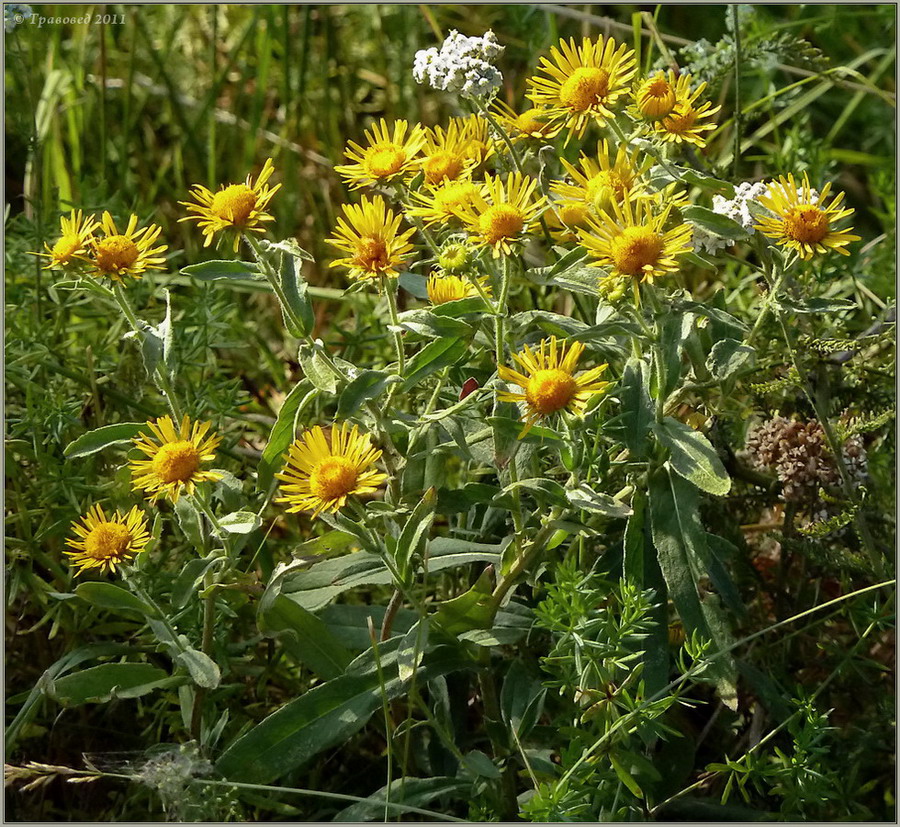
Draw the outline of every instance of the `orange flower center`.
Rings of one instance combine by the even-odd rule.
[[[360,238],[357,242],[357,253],[354,260],[356,266],[369,271],[381,271],[387,269],[390,264],[386,241],[379,237],[367,236]]]
[[[89,532],[84,541],[86,554],[93,559],[102,560],[121,557],[126,551],[131,540],[131,534],[126,525],[112,522],[99,523]]]
[[[82,242],[80,237],[76,235],[64,235],[55,244],[52,249],[53,260],[60,263],[68,263],[71,258],[83,248]]]
[[[210,206],[210,212],[218,218],[236,225],[241,225],[245,223],[257,205],[257,194],[249,187],[244,184],[236,184],[228,186],[215,194]]]
[[[426,183],[435,184],[445,179],[456,179],[463,170],[463,160],[457,153],[443,151],[434,154],[424,160],[422,166]]]
[[[392,143],[388,143],[374,146],[367,151],[364,161],[365,169],[375,178],[386,178],[396,174],[402,169],[407,160],[406,153],[402,147]]]
[[[471,138],[466,146],[466,157],[476,159],[480,164],[487,156],[489,148],[486,142],[473,138]]]
[[[611,241],[611,256],[618,271],[624,274],[634,276],[641,274],[647,268],[651,268],[658,263],[661,254],[664,246],[664,240],[662,236],[643,227],[629,227]]]
[[[135,263],[139,255],[139,250],[133,241],[125,235],[115,235],[104,238],[96,244],[95,260],[99,269],[106,272],[115,272],[129,268]]]
[[[662,123],[666,131],[675,134],[683,134],[691,130],[697,119],[697,112],[692,106],[685,106],[677,109],[663,119]]]
[[[790,209],[785,215],[783,221],[785,234],[796,241],[803,243],[815,244],[821,242],[829,232],[829,220],[828,215],[817,207],[812,205],[800,204]]]
[[[538,119],[542,110],[535,108],[527,110],[519,115],[516,119],[515,124],[516,128],[523,133],[543,135],[550,129],[550,125]]]
[[[609,74],[605,69],[581,67],[575,70],[569,78],[562,84],[559,94],[559,99],[563,105],[574,111],[584,111],[596,104],[601,102],[608,92],[609,88]]]
[[[338,499],[347,495],[353,491],[357,484],[358,478],[358,470],[355,464],[345,457],[339,456],[332,456],[321,461],[314,467],[310,475],[309,482],[310,493],[322,501],[329,501]]]
[[[152,471],[161,483],[187,482],[199,468],[201,461],[200,453],[193,442],[184,440],[163,444],[152,459]]]
[[[479,218],[479,230],[481,234],[489,244],[495,244],[503,239],[516,237],[522,230],[525,223],[525,215],[521,210],[514,206],[507,204],[501,204],[489,207]]]
[[[577,386],[575,379],[568,373],[557,368],[539,370],[530,377],[525,392],[525,397],[528,405],[542,415],[547,415],[565,408],[574,396]]]
[[[643,83],[638,95],[638,105],[642,114],[647,117],[658,118],[669,114],[674,107],[676,99],[674,89],[661,73]]]

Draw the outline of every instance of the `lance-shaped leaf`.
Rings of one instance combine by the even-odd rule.
[[[728,493],[731,487],[731,480],[714,448],[704,435],[685,424],[670,417],[666,417],[661,424],[654,426],[654,431],[661,444],[670,450],[670,466],[679,474],[702,490],[714,495],[722,496]]]
[[[105,426],[86,432],[68,444],[64,450],[64,455],[69,458],[80,458],[100,451],[111,446],[129,443],[147,427],[145,422],[126,422]]]

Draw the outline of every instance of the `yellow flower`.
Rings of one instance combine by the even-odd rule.
[[[591,207],[586,203],[581,203],[574,201],[554,201],[544,215],[548,229],[552,237],[564,243],[578,242],[577,230],[587,226],[591,213]]]
[[[281,184],[271,187],[266,183],[274,171],[273,161],[268,158],[254,183],[249,175],[245,183],[223,186],[215,194],[199,183],[191,188],[191,195],[197,203],[178,202],[196,215],[185,216],[179,222],[197,220],[204,237],[204,247],[209,246],[217,232],[225,230],[235,230],[233,250],[237,252],[242,233],[250,231],[265,233],[262,223],[275,220],[266,210],[271,199],[280,188]]]
[[[674,72],[669,69],[668,76],[662,71],[637,83],[634,93],[635,108],[642,118],[657,119],[665,116],[671,113],[676,104],[676,81]]]
[[[118,565],[129,560],[142,551],[150,539],[145,516],[136,506],[124,515],[118,511],[108,519],[100,505],[94,505],[82,519],[82,524],[73,521],[71,528],[76,537],[67,540],[67,545],[75,550],[64,550],[77,574],[90,569],[98,569],[102,572],[115,572]]]
[[[512,244],[523,240],[530,232],[546,205],[546,200],[542,197],[532,200],[538,182],[518,172],[509,173],[505,181],[498,176],[485,175],[485,184],[483,190],[477,193],[471,202],[459,210],[457,214],[473,238],[474,244],[491,246],[493,258],[512,253]]]
[[[83,217],[81,210],[73,210],[68,217],[60,215],[60,236],[52,248],[45,243],[46,253],[38,253],[34,254],[50,259],[44,269],[62,268],[85,261],[85,256],[94,238],[93,233],[99,224],[93,216]]]
[[[446,223],[456,220],[460,210],[471,204],[477,195],[482,192],[482,186],[469,180],[446,180],[435,186],[427,186],[425,190],[411,193],[413,199],[418,204],[407,209],[409,215],[423,219],[427,227],[438,222]]]
[[[490,136],[489,122],[484,118],[476,113],[463,118],[452,118],[449,124],[459,123],[459,127],[466,136],[466,146],[467,157],[475,162],[473,170],[479,167],[494,153],[494,142]]]
[[[759,198],[759,203],[774,214],[771,218],[759,218],[755,228],[781,245],[797,252],[801,259],[808,260],[818,253],[825,253],[832,249],[843,255],[849,255],[848,251],[843,248],[852,241],[859,241],[860,237],[851,233],[852,227],[838,230],[833,228],[833,223],[854,214],[851,208],[841,208],[844,192],[839,193],[826,205],[826,201],[832,185],[827,183],[821,193],[815,196],[811,191],[807,176],[804,172],[802,184],[799,189],[792,174],[769,184],[767,193]]]
[[[435,273],[430,276],[427,282],[427,290],[429,299],[433,306],[466,298],[480,296],[479,290],[470,280],[463,277],[445,273]],[[486,295],[491,296],[491,291],[487,277],[478,277],[478,283]]]
[[[493,111],[494,115],[510,136],[514,143],[530,139],[541,141],[547,141],[556,137],[562,128],[561,124],[549,122],[546,110],[539,108],[529,108],[518,114],[503,101],[497,101]]]
[[[564,159],[560,160],[574,183],[556,182],[551,184],[550,190],[559,197],[562,205],[587,205],[593,212],[611,208],[612,202],[621,203],[628,198],[632,198],[643,189],[640,178],[652,165],[652,159],[640,160],[640,153],[636,150],[629,155],[626,145],[620,145],[613,160],[611,160],[609,145],[605,139],[598,142],[596,159],[582,155],[579,161],[579,169]]]
[[[414,173],[415,159],[425,140],[423,128],[417,124],[407,134],[408,122],[404,120],[394,121],[392,132],[384,118],[374,125],[365,134],[368,146],[364,147],[350,140],[344,155],[353,163],[335,166],[335,170],[355,189],[367,185],[388,183],[400,179],[407,179]]]
[[[541,57],[539,70],[549,77],[536,75],[527,81],[532,90],[526,96],[538,106],[547,107],[548,117],[553,121],[562,120],[572,133],[581,137],[592,118],[600,127],[613,116],[613,109],[621,96],[626,93],[636,70],[635,53],[624,44],[620,45],[613,39],[600,36],[595,42],[585,37],[579,47],[573,39],[560,41],[559,46],[551,48],[550,59]]]
[[[154,224],[137,230],[138,219],[136,215],[131,216],[124,234],[119,232],[109,212],[104,212],[100,224],[104,236],[90,240],[90,263],[93,275],[120,281],[125,276],[140,278],[147,269],[162,269],[166,259],[162,255],[168,248],[164,245],[153,247],[161,232],[161,228]]]
[[[387,475],[378,471],[374,466],[382,453],[372,445],[369,435],[360,433],[355,424],[350,431],[349,422],[339,426],[333,423],[329,442],[320,426],[316,426],[306,431],[292,443],[285,457],[285,468],[275,476],[282,482],[281,489],[284,495],[275,501],[289,504],[287,512],[312,511],[314,517],[323,511],[336,512],[345,504],[349,496],[374,493],[379,486],[387,480]]]
[[[193,494],[197,483],[221,479],[221,473],[201,470],[201,464],[214,460],[216,449],[222,438],[216,435],[207,436],[210,426],[209,422],[195,422],[192,426],[188,416],[184,415],[179,431],[175,427],[171,418],[167,415],[147,424],[156,440],[143,435],[134,440],[135,446],[150,458],[145,460],[132,460],[129,465],[134,490],[144,490],[149,496],[150,503],[155,503],[163,494],[175,504],[183,491],[189,495]]]
[[[434,185],[463,178],[469,177],[474,167],[482,162],[482,143],[476,140],[475,126],[469,119],[453,118],[445,129],[440,126],[425,130],[425,139],[422,149],[422,158],[416,161],[423,173],[425,185]]]
[[[706,87],[706,83],[700,83],[694,91],[690,91],[691,75],[680,75],[675,83],[676,102],[671,111],[653,124],[654,133],[657,138],[668,143],[689,143],[701,148],[705,146],[706,140],[702,133],[715,129],[716,124],[706,121],[722,108],[717,105],[714,109],[708,101],[697,106],[697,100]]]
[[[398,267],[403,264],[413,246],[408,240],[414,232],[414,228],[398,233],[402,216],[389,211],[382,196],[375,196],[370,202],[364,195],[359,205],[348,204],[343,206],[344,218],[339,218],[334,237],[327,239],[329,243],[350,254],[345,258],[333,261],[331,267],[342,266],[349,268],[351,277],[361,280],[398,276]]]
[[[605,363],[576,376],[575,369],[585,346],[579,342],[572,342],[568,349],[565,343],[558,344],[555,335],[548,340],[541,340],[539,349],[533,350],[526,345],[521,353],[512,355],[513,360],[522,368],[522,373],[505,366],[498,366],[499,377],[505,382],[514,384],[521,388],[523,392],[500,391],[499,400],[525,404],[525,426],[518,438],[523,438],[538,421],[564,409],[578,416],[583,414],[588,400],[596,394],[604,392],[611,383],[598,379],[608,367]]]
[[[580,242],[594,260],[590,266],[609,267],[613,275],[651,282],[658,277],[678,270],[679,265],[676,257],[691,251],[692,231],[690,225],[682,223],[667,231],[663,230],[672,209],[671,205],[655,216],[655,203],[643,199],[635,202],[627,200],[621,205],[613,203],[613,214],[604,211],[597,217],[591,217],[588,230],[579,230]]]

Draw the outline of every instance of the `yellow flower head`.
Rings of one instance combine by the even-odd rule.
[[[657,215],[655,203],[645,198],[634,202],[627,200],[621,205],[613,203],[613,214],[604,211],[597,217],[592,217],[587,230],[579,230],[580,241],[592,258],[591,266],[609,267],[612,275],[651,282],[656,278],[679,269],[677,257],[691,251],[692,230],[689,224],[681,223],[666,232],[664,228],[672,208],[668,206]]]
[[[108,519],[100,505],[94,505],[81,520],[81,524],[73,522],[71,528],[75,536],[66,541],[72,550],[64,550],[77,574],[90,569],[98,569],[102,572],[115,572],[118,565],[129,560],[142,551],[150,539],[145,516],[136,506],[124,515],[118,511]]]
[[[512,356],[522,372],[503,366],[498,367],[499,378],[506,382],[520,387],[522,392],[500,391],[499,400],[524,404],[525,414],[525,426],[518,438],[523,438],[538,421],[564,410],[579,416],[583,414],[588,400],[596,394],[604,392],[611,384],[598,378],[605,372],[607,365],[603,364],[576,376],[575,371],[585,345],[574,341],[569,347],[564,343],[558,343],[554,335],[548,340],[542,340],[535,351],[526,345],[521,353]]]
[[[473,169],[477,169],[494,153],[495,145],[490,135],[489,122],[479,114],[474,114],[461,118],[451,118],[450,126],[458,122],[460,131],[466,136],[465,148],[468,157],[474,161]]]
[[[93,237],[90,242],[90,256],[89,263],[93,275],[119,281],[125,276],[140,278],[147,269],[162,270],[165,262],[163,255],[168,248],[164,245],[153,247],[161,232],[161,228],[154,224],[137,229],[138,217],[132,214],[124,233],[119,232],[112,217],[109,212],[104,212],[100,226],[103,234],[101,238]]]
[[[349,496],[374,493],[387,479],[387,475],[378,471],[374,466],[382,453],[373,446],[369,435],[360,433],[356,424],[350,429],[349,423],[345,422],[340,426],[333,423],[329,441],[321,427],[316,426],[306,431],[292,443],[285,457],[285,469],[275,476],[282,482],[281,489],[284,495],[275,501],[289,504],[287,512],[311,511],[314,517],[323,511],[336,512],[345,504]]]
[[[411,177],[415,169],[415,159],[425,140],[423,128],[417,124],[408,132],[408,122],[404,120],[395,120],[392,131],[383,118],[364,133],[368,144],[364,147],[350,140],[344,154],[352,163],[335,166],[335,170],[355,189],[367,185],[382,184]]]
[[[351,277],[361,280],[399,276],[398,267],[403,264],[413,247],[408,241],[415,229],[398,232],[402,217],[388,209],[383,198],[376,195],[370,202],[364,195],[359,205],[348,204],[343,206],[344,218],[339,218],[333,237],[326,240],[331,244],[350,255],[334,261],[330,265],[348,267]]]
[[[482,162],[486,146],[480,138],[480,126],[470,118],[453,118],[445,129],[440,126],[425,130],[425,139],[422,149],[422,157],[416,163],[423,172],[425,184],[434,186],[441,183],[469,177],[474,169]]]
[[[144,435],[135,439],[133,444],[150,459],[130,461],[133,490],[143,490],[149,497],[150,502],[155,503],[163,494],[175,504],[183,491],[189,495],[193,494],[197,483],[221,479],[221,474],[201,469],[202,464],[215,459],[215,451],[222,438],[216,435],[207,436],[210,426],[209,422],[195,422],[192,426],[188,416],[184,415],[179,431],[175,427],[171,418],[167,415],[147,424],[156,440]]]
[[[620,45],[613,39],[600,36],[595,42],[585,37],[579,47],[573,39],[560,41],[559,46],[551,48],[550,59],[541,57],[539,70],[548,77],[536,75],[527,81],[532,90],[526,96],[538,106],[547,108],[547,114],[553,122],[563,121],[572,133],[581,137],[591,119],[601,126],[613,116],[613,110],[619,98],[626,93],[636,70],[635,53],[624,44]]]
[[[410,216],[421,218],[427,226],[437,223],[448,223],[456,220],[460,210],[470,205],[483,190],[483,186],[466,179],[456,181],[446,179],[436,186],[427,186],[425,190],[411,193],[416,205],[406,209]]]
[[[670,114],[676,105],[677,98],[675,73],[670,69],[667,74],[661,71],[652,76],[640,81],[636,84],[633,96],[637,113],[640,117],[653,120],[658,119]]]
[[[518,114],[503,101],[497,101],[494,107],[493,114],[509,135],[514,143],[524,141],[529,139],[537,141],[549,141],[556,137],[562,128],[562,124],[549,122],[547,112],[542,108],[529,108]]]
[[[271,199],[280,188],[281,184],[271,187],[266,183],[274,171],[273,161],[268,158],[254,183],[249,175],[244,183],[224,186],[214,193],[198,183],[191,188],[191,194],[196,203],[178,202],[196,215],[186,216],[179,221],[197,220],[204,236],[204,247],[209,246],[216,234],[224,230],[235,230],[233,250],[237,252],[242,233],[251,231],[261,233],[266,232],[263,223],[275,220],[266,210]]]
[[[531,231],[547,202],[542,196],[535,201],[533,197],[537,185],[537,181],[518,172],[509,173],[505,181],[498,176],[486,175],[484,187],[469,204],[460,209],[457,214],[476,245],[491,246],[493,258],[512,253],[512,244],[524,240]]]
[[[430,276],[427,282],[427,290],[429,299],[433,306],[453,301],[479,296],[479,290],[471,280],[460,276],[444,273],[435,273]],[[478,283],[484,293],[490,297],[491,291],[487,277],[478,277]]]
[[[759,203],[773,213],[773,217],[760,218],[754,227],[783,247],[796,251],[800,258],[806,260],[810,259],[817,253],[825,253],[832,250],[844,255],[850,255],[844,248],[851,242],[859,241],[860,237],[851,233],[852,227],[844,229],[833,229],[834,222],[852,215],[854,211],[849,208],[841,208],[844,192],[837,194],[829,203],[825,203],[831,188],[831,183],[826,184],[821,193],[816,196],[811,190],[806,172],[799,189],[791,173],[769,184],[767,193],[759,198]]]
[[[700,83],[694,91],[690,90],[691,76],[686,74],[678,77],[675,83],[675,92],[676,102],[670,112],[653,123],[654,136],[666,143],[689,143],[701,148],[705,146],[706,140],[703,133],[715,129],[716,124],[708,120],[720,110],[720,106],[713,107],[708,101],[698,105],[698,99],[706,87],[706,82]]]
[[[94,231],[99,224],[93,216],[83,217],[81,210],[73,210],[68,217],[60,215],[60,236],[52,248],[45,243],[46,253],[37,253],[36,255],[48,258],[49,262],[43,269],[63,268],[82,263],[86,260],[86,254],[94,238]]]

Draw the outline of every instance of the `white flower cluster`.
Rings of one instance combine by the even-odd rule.
[[[713,195],[712,208],[713,212],[724,216],[740,224],[750,235],[755,232],[753,224],[756,220],[750,211],[749,205],[750,201],[756,201],[767,192],[768,186],[765,182],[743,182],[735,188],[734,197],[729,200],[720,195]],[[709,233],[698,226],[694,226],[693,243],[694,252],[705,252],[713,256],[720,250],[730,246],[731,242],[727,239]]]
[[[462,35],[456,30],[452,30],[439,49],[434,47],[416,52],[413,70],[414,79],[420,84],[426,82],[434,89],[456,93],[464,97],[485,98],[492,96],[501,87],[502,75],[493,64],[505,49],[499,45],[493,32],[489,30],[481,37],[469,37]]]

